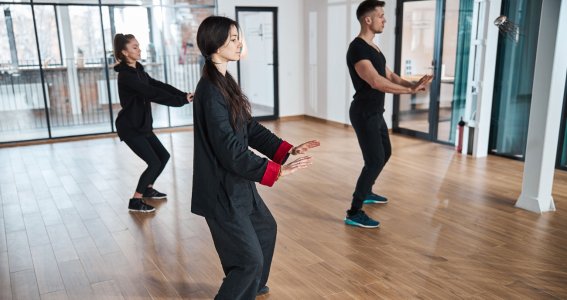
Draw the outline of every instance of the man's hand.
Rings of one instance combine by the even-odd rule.
[[[432,75],[425,75],[417,82],[416,82],[412,88],[412,92],[416,93],[420,91],[425,91],[426,88],[428,84],[432,81],[433,77]]]

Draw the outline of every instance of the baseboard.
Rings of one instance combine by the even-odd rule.
[[[50,139],[42,139],[22,141],[0,143],[0,148],[6,148],[28,146],[39,145],[60,143],[65,142],[80,141],[107,138],[117,137],[117,133],[102,133],[100,134],[93,134],[76,136],[68,137],[58,137]]]
[[[10,142],[0,143],[0,148],[6,148],[28,146],[37,145],[52,144],[66,142],[80,141],[97,139],[108,138],[113,138],[118,137],[116,133],[101,133],[99,134],[92,134],[58,138],[32,140],[24,141]],[[193,125],[189,125],[187,126],[183,126],[166,128],[162,128],[154,129],[153,132],[157,134],[188,131],[193,131]]]
[[[289,116],[279,117],[278,120],[281,121],[298,121],[305,120],[306,115],[292,115],[294,116]]]
[[[322,118],[306,115],[297,115],[293,116],[289,116],[281,117],[278,119],[281,121],[295,121],[308,120],[313,121],[324,124],[329,125],[336,127],[347,128],[352,127],[351,125],[335,121],[327,120]]]

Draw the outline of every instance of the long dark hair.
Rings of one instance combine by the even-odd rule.
[[[229,72],[227,71],[224,77],[215,66],[211,56],[226,43],[230,34],[230,30],[233,25],[239,31],[238,23],[231,19],[219,16],[210,16],[205,19],[198,28],[197,37],[197,44],[201,53],[205,58],[205,64],[203,68],[202,76],[210,81],[218,88],[228,104],[230,114],[231,124],[234,129],[238,129],[246,122],[251,119],[251,107],[248,99]]]
[[[121,51],[126,49],[126,45],[133,39],[135,39],[134,35],[130,34],[123,34],[119,33],[114,36],[113,45],[113,50],[115,58],[118,62],[126,62],[126,58]]]

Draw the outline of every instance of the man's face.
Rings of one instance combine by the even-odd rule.
[[[384,10],[383,7],[376,7],[374,11],[367,16],[365,21],[369,24],[371,30],[375,33],[381,33],[383,32],[386,21],[384,14]]]

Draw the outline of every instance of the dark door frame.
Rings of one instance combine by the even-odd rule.
[[[429,125],[429,132],[427,133],[405,128],[399,127],[400,99],[399,95],[394,95],[392,122],[393,132],[411,136],[448,145],[453,145],[449,141],[438,141],[438,126],[441,82],[441,78],[440,74],[443,54],[444,28],[446,0],[436,0],[435,19],[435,27],[434,54],[432,64],[434,77],[430,87],[430,98],[428,119]],[[396,36],[395,49],[396,49],[394,71],[396,74],[400,74],[401,68],[402,33],[403,25],[403,4],[406,2],[418,2],[427,0],[397,0],[396,15],[396,27],[395,32]]]
[[[239,12],[272,12],[273,20],[272,19],[273,25],[273,57],[274,99],[274,104],[273,115],[262,116],[254,117],[255,119],[260,120],[274,120],[279,118],[279,67],[278,44],[278,7],[268,7],[246,6],[236,6],[235,10],[236,14],[236,20],[238,23],[238,16]],[[237,63],[237,74],[238,80],[240,83],[240,68],[241,68],[239,60]]]
[[[567,166],[563,166],[561,165],[561,161],[562,153],[567,150],[563,148],[563,146],[565,142],[565,132],[567,129],[567,79],[565,85],[563,107],[560,128],[560,133],[559,133],[557,150],[556,161],[556,167],[557,169],[566,170],[567,172]]]

